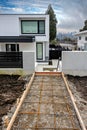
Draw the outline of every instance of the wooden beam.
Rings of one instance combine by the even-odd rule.
[[[9,121],[9,120],[8,116],[5,116],[4,121],[4,126],[7,127],[8,127]]]
[[[68,84],[66,79],[64,75],[64,73],[62,73],[62,76],[64,80],[66,87],[68,91],[73,104],[75,110],[80,124],[82,129],[82,130],[86,130],[86,128],[80,114],[76,104],[75,101],[75,100],[71,91]]]
[[[26,89],[23,94],[17,107],[11,119],[9,124],[8,125],[7,130],[11,130],[13,124],[15,120],[20,109],[22,104],[24,101],[24,100],[28,93],[32,83],[34,79],[35,73],[34,73],[31,78],[28,84],[26,84]]]
[[[35,72],[35,75],[41,76],[39,75],[46,76],[46,75],[53,76],[59,76],[63,74],[60,72]]]

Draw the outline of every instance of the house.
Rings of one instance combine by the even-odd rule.
[[[35,64],[35,62],[46,61],[49,59],[49,15],[43,14],[5,14],[0,14],[0,68],[20,68],[24,69],[24,67],[26,71],[30,71],[32,66],[33,66],[33,70],[34,70]],[[32,62],[34,62],[33,65],[32,64]],[[30,70],[29,68],[30,66]],[[2,58],[3,57],[5,58]]]
[[[86,31],[82,31],[80,32],[75,34],[76,37],[77,35],[77,45],[80,50],[87,50],[87,29]]]
[[[66,50],[75,50],[75,49],[77,45],[78,44],[74,41],[67,41],[61,40],[59,43],[61,47],[65,49]]]

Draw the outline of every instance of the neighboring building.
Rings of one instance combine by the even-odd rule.
[[[49,15],[43,14],[29,14],[31,15],[25,14],[0,14],[0,53],[3,52],[34,52],[35,61],[45,61],[49,59]]]
[[[87,31],[82,31],[80,32],[75,34],[76,37],[77,35],[77,43],[78,49],[83,50],[87,50]]]
[[[75,50],[75,49],[77,45],[77,43],[72,41],[65,41],[61,40],[59,43],[61,47],[66,49],[67,50]]]

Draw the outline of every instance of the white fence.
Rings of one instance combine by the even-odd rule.
[[[63,51],[62,54],[62,71],[66,74],[74,75],[83,76],[87,76],[87,51]]]

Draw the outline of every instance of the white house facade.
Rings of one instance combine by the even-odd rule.
[[[77,37],[77,44],[79,49],[82,50],[87,50],[87,31],[82,31],[80,32],[75,34]]]
[[[33,52],[34,54],[35,63],[36,62],[43,61],[47,61],[49,58],[49,15],[43,14],[10,14],[0,14],[0,52]]]

